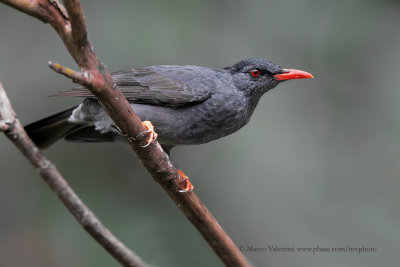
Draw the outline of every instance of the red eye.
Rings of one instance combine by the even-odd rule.
[[[254,77],[258,77],[260,75],[260,71],[258,69],[255,69],[251,70],[251,75]]]

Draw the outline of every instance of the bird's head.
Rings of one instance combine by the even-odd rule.
[[[252,58],[243,60],[230,67],[227,68],[233,76],[233,82],[238,89],[245,92],[249,96],[256,95],[260,96],[269,90],[277,86],[280,82],[293,79],[313,78],[313,76],[307,72],[293,69],[284,69],[272,62],[261,58]]]

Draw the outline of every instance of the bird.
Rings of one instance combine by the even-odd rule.
[[[285,80],[313,78],[312,74],[300,70],[283,68],[269,60],[261,58],[249,58],[241,61],[231,66],[219,69],[190,65],[158,65],[119,71],[112,74],[112,78],[141,120],[146,122],[145,125],[151,132],[153,125],[158,135],[157,139],[165,151],[169,155],[172,148],[179,145],[196,145],[206,143],[234,133],[248,123],[260,99],[264,94]],[[86,98],[79,105],[68,109],[25,126],[26,132],[39,148],[47,148],[60,139],[64,138],[69,141],[82,142],[110,142],[124,139],[121,132],[104,110],[94,95],[87,88],[79,87],[58,93],[53,96],[69,96]]]

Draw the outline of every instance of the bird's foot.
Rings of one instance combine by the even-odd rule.
[[[189,180],[188,176],[182,171],[183,170],[178,169],[178,173],[183,180],[184,178],[185,184],[185,188],[181,190],[177,191],[181,193],[190,192],[194,189],[194,187]]]
[[[149,138],[147,140],[147,144],[146,144],[141,147],[146,147],[148,146],[157,139],[158,134],[154,131],[154,127],[151,122],[152,121],[144,121],[141,123],[145,126],[146,130],[144,133],[149,133]]]

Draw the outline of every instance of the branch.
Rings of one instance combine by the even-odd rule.
[[[111,233],[82,201],[71,188],[59,172],[54,164],[44,156],[28,136],[19,120],[17,118],[4,89],[0,82],[0,131],[4,132],[7,137],[14,143],[36,169],[39,174],[52,190],[56,193],[58,197],[74,216],[87,232],[117,260],[124,266],[135,267],[147,266],[135,253],[128,248]]]
[[[124,135],[144,166],[152,176],[164,189],[184,214],[198,230],[220,258],[228,266],[248,266],[246,259],[209,211],[194,192],[179,192],[185,189],[186,181],[179,173],[177,168],[172,164],[168,156],[163,150],[160,144],[156,141],[145,147],[147,134],[145,128],[126,99],[114,83],[106,66],[97,59],[91,44],[87,39],[85,19],[79,0],[64,0],[67,16],[62,7],[57,1],[45,0],[27,1],[15,0],[0,0],[5,3],[50,24],[57,32],[81,70],[81,75],[75,71],[69,72],[64,67],[51,64],[52,68],[86,87],[95,95],[106,112],[119,128]],[[32,2],[29,6],[25,2]]]

